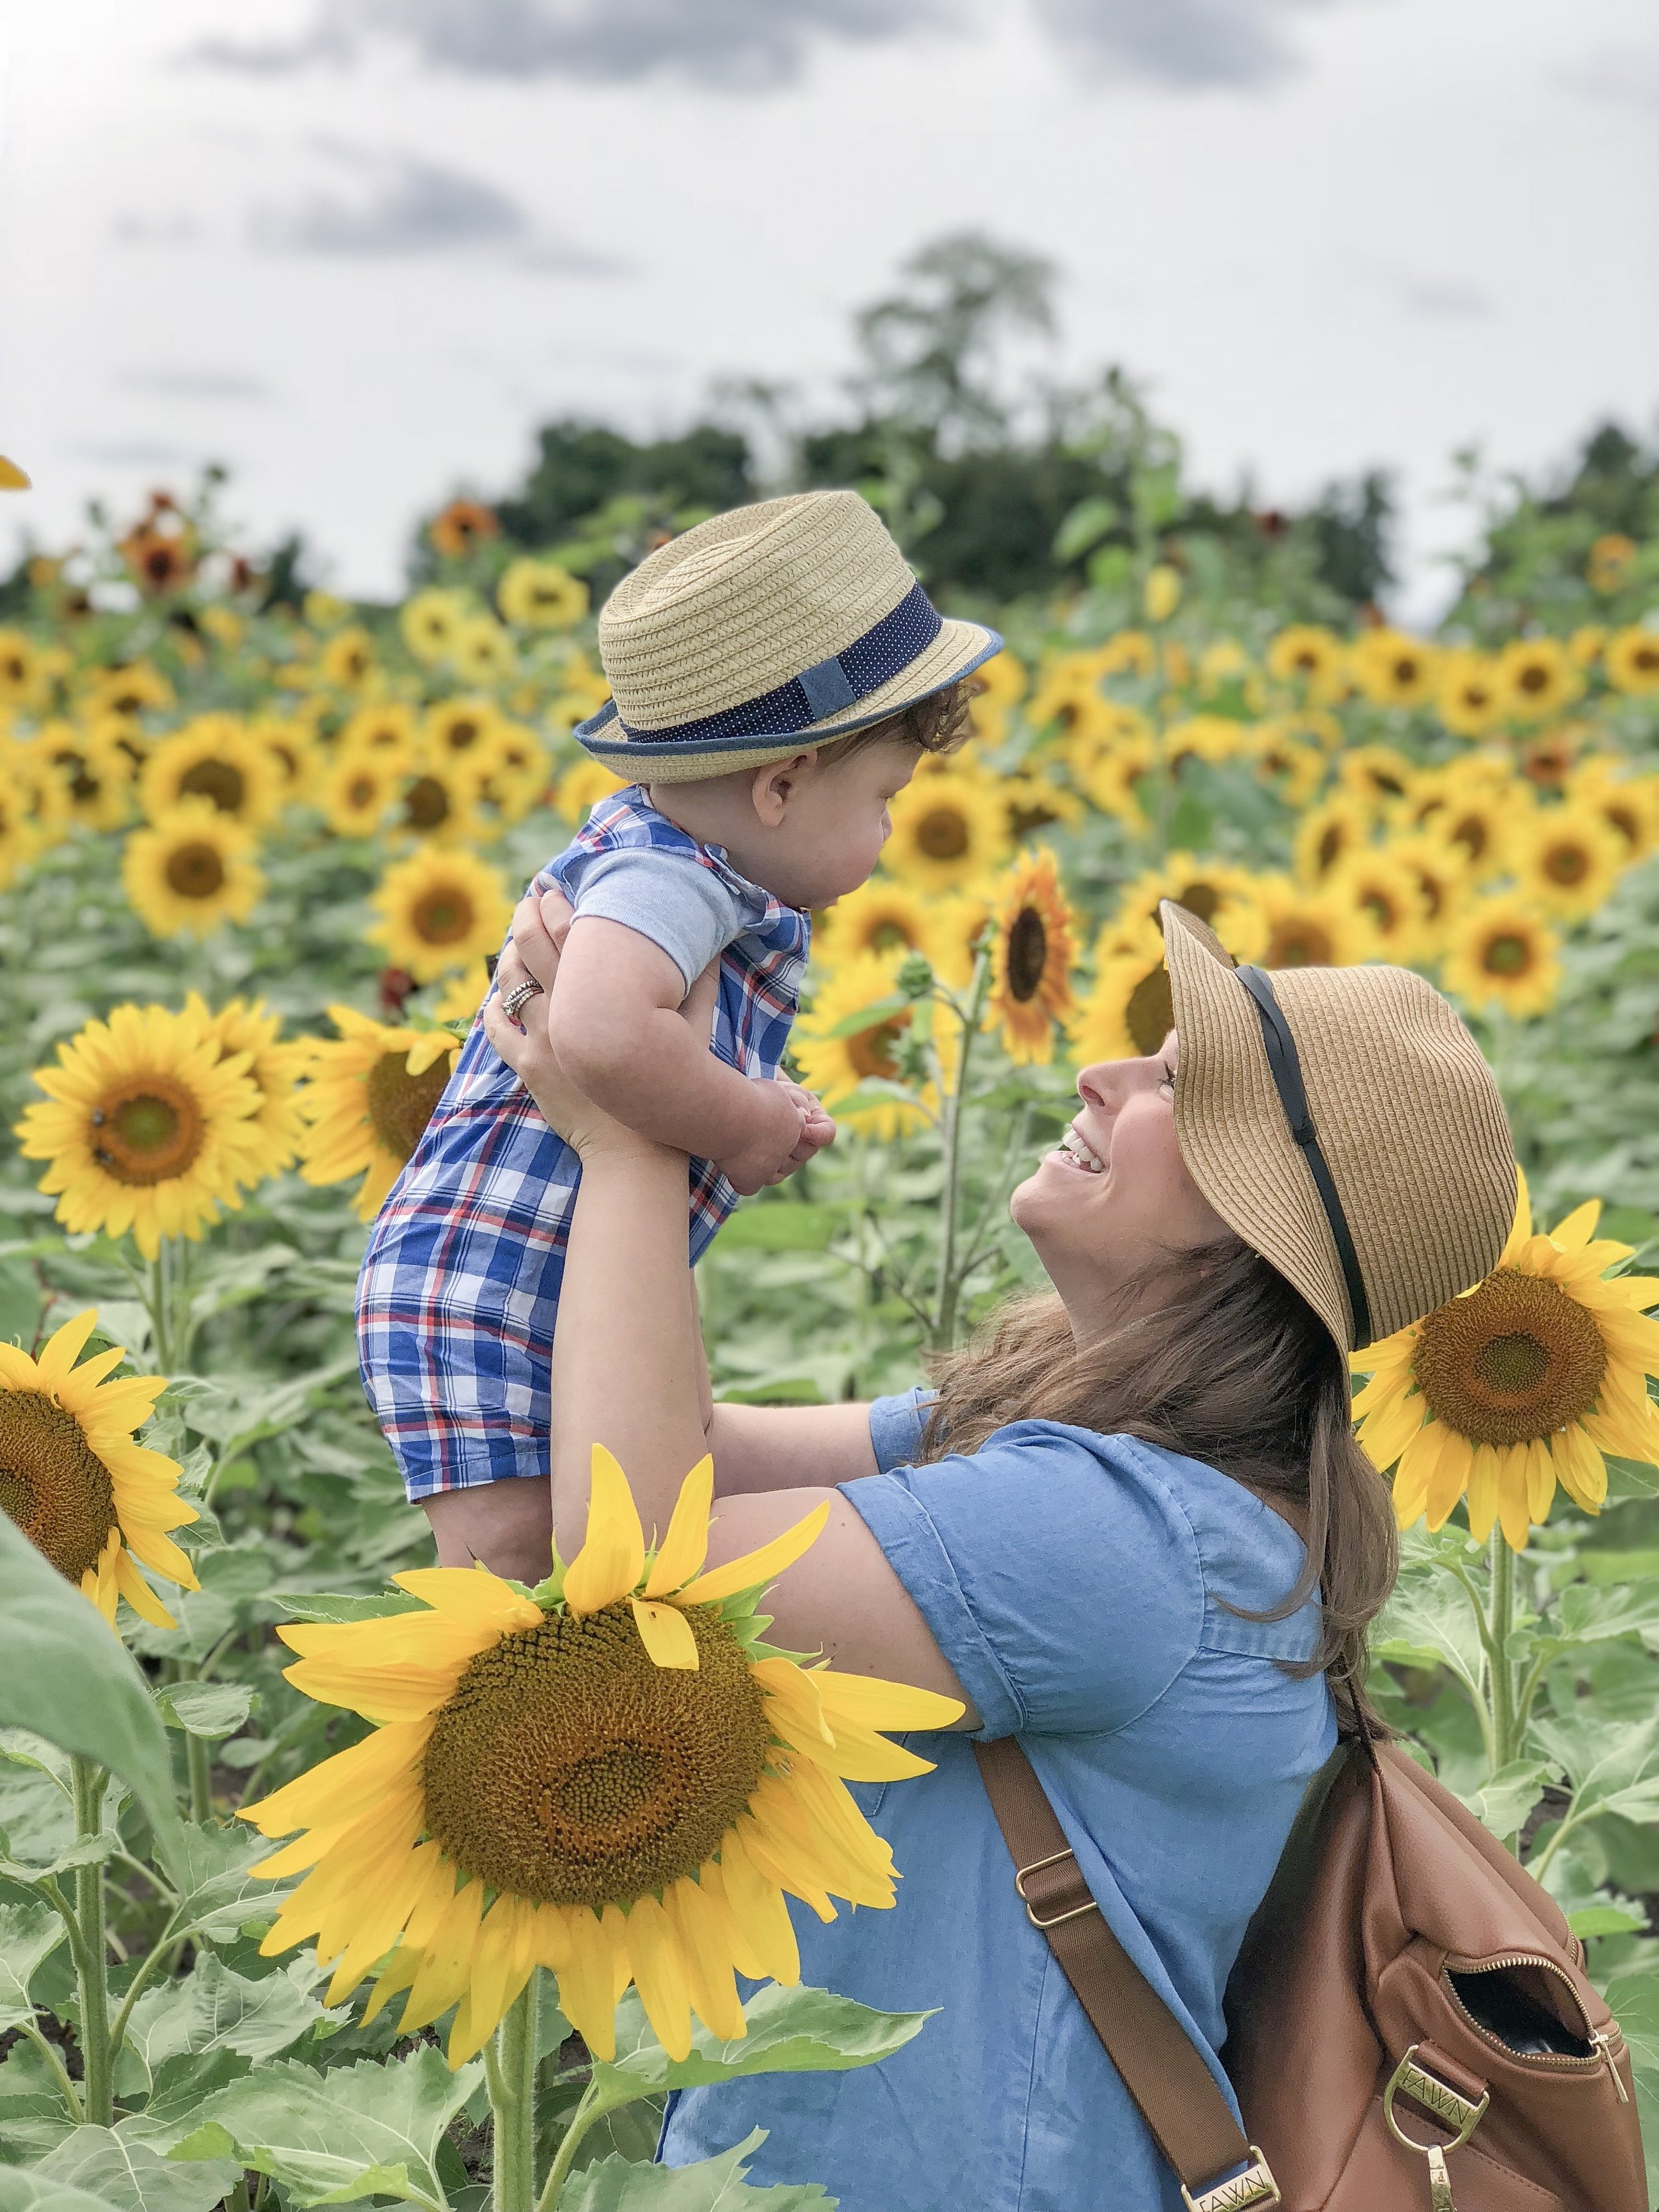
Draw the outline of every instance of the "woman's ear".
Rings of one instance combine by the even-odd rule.
[[[756,771],[750,788],[752,802],[757,818],[764,828],[775,829],[782,823],[790,799],[817,766],[818,757],[815,748],[786,759],[767,763]]]

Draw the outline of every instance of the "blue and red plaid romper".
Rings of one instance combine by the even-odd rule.
[[[549,1478],[550,1359],[568,1238],[580,1175],[579,1164],[476,1026],[423,1135],[376,1218],[359,1279],[357,1312],[363,1384],[403,1472],[410,1498],[513,1477]],[[655,811],[636,785],[596,805],[581,831],[536,878],[536,889],[568,888],[568,873],[587,856],[643,847],[673,852],[714,872],[739,908],[744,927],[721,954],[711,1048],[741,1073],[770,1078],[778,1073],[796,1008],[809,945],[810,919],[736,874],[718,849],[702,846]],[[708,1161],[692,1159],[690,1177],[690,1261],[699,1259],[737,1202],[732,1185]]]

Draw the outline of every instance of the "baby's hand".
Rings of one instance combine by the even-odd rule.
[[[741,1195],[747,1196],[784,1179],[827,1138],[818,1134],[815,1141],[809,1139],[809,1128],[817,1129],[818,1121],[827,1119],[814,1100],[806,1104],[809,1096],[793,1085],[764,1078],[750,1078],[758,1121],[756,1133],[742,1147],[715,1163]]]

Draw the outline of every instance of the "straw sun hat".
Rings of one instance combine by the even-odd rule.
[[[1237,969],[1212,933],[1185,908],[1166,900],[1160,908],[1179,1053],[1175,1100],[1176,1134],[1185,1164],[1210,1205],[1244,1241],[1269,1261],[1321,1315],[1344,1353],[1391,1334],[1480,1280],[1494,1266],[1512,1225],[1517,1176],[1504,1109],[1492,1074],[1459,1017],[1424,978],[1395,966]]]
[[[775,499],[711,518],[655,550],[616,588],[599,615],[598,643],[614,697],[574,732],[589,753],[620,775],[647,782],[687,781],[759,766],[877,722],[967,675],[1000,648],[1002,638],[984,625],[940,617],[871,506],[853,490],[821,490]]]

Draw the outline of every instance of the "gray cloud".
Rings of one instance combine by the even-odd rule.
[[[516,245],[529,240],[528,217],[518,203],[489,182],[405,153],[380,154],[331,142],[319,142],[314,149],[338,168],[354,173],[343,190],[324,186],[283,204],[256,208],[249,222],[252,242],[268,250],[354,256],[401,256],[483,245]]]
[[[628,83],[660,74],[733,89],[760,89],[799,78],[814,44],[824,39],[868,44],[941,26],[970,33],[988,20],[988,0],[320,0],[312,26],[295,41],[248,44],[218,37],[194,49],[197,61],[256,74],[277,74],[321,61],[351,62],[368,43],[385,39],[410,48],[428,66],[474,76],[522,78],[556,74],[591,81]],[[1294,70],[1298,57],[1284,33],[1290,17],[1346,0],[1030,0],[1039,26],[1066,48],[1089,56],[1105,70],[1185,88],[1268,83]]]
[[[271,387],[262,380],[234,373],[181,368],[137,370],[123,373],[117,380],[125,388],[155,397],[187,401],[266,402],[273,397]]]
[[[1493,307],[1490,297],[1477,287],[1453,279],[1406,276],[1399,279],[1398,290],[1402,303],[1411,312],[1425,316],[1446,319],[1479,319],[1491,314]]]

